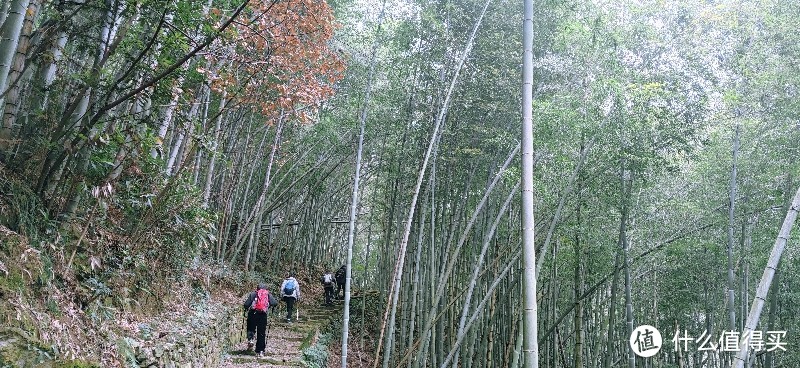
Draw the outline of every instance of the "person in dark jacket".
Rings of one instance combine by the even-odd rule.
[[[250,293],[243,303],[244,312],[247,319],[247,330],[248,350],[255,346],[255,351],[259,356],[263,356],[266,345],[266,328],[268,321],[267,319],[268,315],[266,311],[262,312],[255,309],[257,303],[258,293],[260,289],[266,291],[268,299],[267,298],[268,307],[274,307],[279,303],[268,290],[265,284],[261,283],[256,290]],[[254,337],[256,341],[253,341]]]
[[[345,265],[342,265],[335,273],[336,282],[338,287],[337,289],[336,296],[337,299],[344,299],[344,293],[346,278],[346,273],[347,269]]]

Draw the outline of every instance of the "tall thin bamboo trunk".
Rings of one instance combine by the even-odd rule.
[[[434,146],[440,134],[440,128],[448,111],[450,101],[461,71],[472,49],[477,32],[482,22],[491,0],[487,0],[479,17],[474,25],[470,36],[460,57],[443,103],[435,121],[430,142],[424,156],[422,166],[419,171],[409,210],[403,235],[398,253],[399,258],[396,264],[391,289],[393,294],[384,314],[384,320],[379,341],[378,351],[380,351],[384,336],[384,330],[388,328],[386,335],[383,363],[383,368],[387,368],[393,347],[394,327],[397,303],[399,298],[400,284],[405,258],[406,249],[411,230],[412,223],[420,190]],[[374,366],[377,367],[377,359]]]
[[[220,112],[216,118],[214,130],[214,137],[211,148],[209,162],[203,189],[203,207],[208,207],[208,203],[210,198],[213,175],[214,175],[217,158],[220,153],[218,153],[220,136],[222,130],[221,128],[223,119],[226,114],[224,113],[227,100],[227,88],[222,93],[220,100],[220,106],[219,108]]]
[[[775,270],[774,281],[774,286],[771,286],[772,290],[769,302],[769,311],[767,325],[767,331],[774,330],[776,320],[777,312],[780,287],[780,276],[781,274],[779,270]],[[764,368],[775,368],[775,355],[774,351],[768,351],[765,353]]]
[[[523,37],[522,110],[522,209],[522,226],[524,281],[524,306],[525,310],[524,327],[524,346],[523,351],[525,368],[538,368],[538,345],[537,330],[538,326],[537,315],[536,255],[535,250],[533,187],[533,125],[532,114],[533,92],[533,0],[525,0],[523,18]]]
[[[260,194],[255,203],[252,210],[245,219],[244,223],[240,222],[240,226],[244,226],[241,233],[236,237],[234,244],[234,248],[240,247],[247,230],[255,224],[255,217],[263,215],[265,209],[264,205],[272,179],[272,170],[278,150],[280,146],[284,124],[284,118],[282,113],[276,128],[275,137],[267,164],[267,168]]]
[[[345,295],[343,314],[342,336],[341,359],[341,367],[346,368],[348,353],[350,296],[352,269],[353,248],[354,244],[356,227],[360,179],[360,175],[365,127],[369,109],[370,97],[375,74],[375,67],[377,63],[377,50],[380,44],[381,29],[384,17],[386,2],[385,0],[382,3],[376,27],[375,38],[372,45],[370,63],[365,90],[364,100],[359,119],[359,133],[357,146],[353,190],[351,202],[350,217],[348,229],[348,244],[346,262],[346,272]]]
[[[800,209],[800,189],[799,187],[789,207],[778,236],[773,247],[762,277],[756,292],[754,300],[750,309],[742,336],[751,336],[752,332],[756,330],[765,301],[786,244]],[[735,358],[734,365],[735,368],[744,368],[750,352],[749,339],[743,339]]]
[[[736,125],[735,134],[732,151],[732,165],[730,177],[729,188],[728,222],[727,233],[727,307],[729,318],[728,327],[730,331],[736,331],[736,310],[734,294],[735,280],[733,256],[734,238],[735,214],[735,204],[737,193],[737,160],[739,148],[740,125]],[[731,364],[727,356],[723,356],[723,367],[727,367]]]
[[[8,14],[8,11],[10,7],[11,2],[6,1],[1,4],[0,5],[0,26],[1,28],[5,21]]]
[[[23,86],[28,84],[22,81],[23,77],[22,73],[30,45],[30,38],[33,31],[33,26],[35,21],[39,14],[41,0],[30,0],[24,18],[22,27],[20,31],[15,53],[12,59],[7,78],[8,88],[4,88],[2,83],[0,83],[0,95],[5,94],[5,107],[3,110],[3,121],[0,127],[0,153],[14,146],[11,141],[14,136],[14,125],[17,120],[17,115],[20,104],[20,97]],[[0,104],[4,101],[0,96]]]
[[[173,174],[174,169],[183,163],[185,154],[189,151],[185,148],[188,147],[193,135],[195,124],[194,119],[198,114],[200,106],[203,104],[207,95],[210,91],[204,83],[198,91],[196,98],[193,102],[187,117],[186,126],[183,127],[178,134],[178,138],[169,153],[169,158],[167,163],[165,172],[168,176]]]
[[[489,299],[493,297],[495,289],[506,276],[511,269],[516,263],[517,259],[522,255],[522,249],[521,249],[513,255],[512,255],[499,275],[497,275],[488,288],[483,297],[476,307],[465,327],[466,329],[470,328],[481,314],[482,311]],[[441,364],[440,368],[445,368],[449,363],[460,345],[467,334],[461,334],[452,345],[452,347],[449,353]]]
[[[513,353],[513,357],[509,368],[519,368],[522,354],[522,350],[524,337],[524,320],[520,317],[518,324]]]
[[[253,251],[254,241],[256,234],[257,227],[253,226],[248,237],[248,241],[245,253],[244,260],[244,271],[246,272],[250,270],[251,256]]]
[[[28,122],[31,116],[45,109],[48,103],[50,95],[49,91],[51,86],[55,80],[58,64],[61,60],[63,55],[63,50],[67,41],[67,37],[66,33],[62,31],[57,34],[51,42],[45,58],[46,62],[39,64],[33,82],[34,86],[30,95],[28,108],[23,110],[23,114],[20,137],[23,140],[27,139],[35,134],[36,129]],[[22,158],[30,157],[30,153],[26,153]],[[36,126],[42,126],[38,122]]]
[[[624,268],[625,293],[626,307],[626,316],[627,334],[629,337],[632,333],[634,328],[634,324],[632,300],[631,289],[632,289],[629,250],[629,245],[623,224],[623,228],[620,232],[620,236],[624,238],[622,240]],[[636,356],[633,352],[632,347],[628,344],[627,348],[628,354],[628,364],[629,368],[635,368],[636,362]],[[627,213],[623,216],[627,218]]]
[[[171,100],[164,109],[163,117],[157,133],[156,145],[151,149],[151,157],[155,158],[166,153],[162,151],[163,142],[166,137],[175,115],[181,94],[181,89],[184,79],[182,75],[173,83]]]
[[[566,203],[566,199],[571,195],[576,181],[586,162],[589,153],[594,144],[594,138],[585,145],[581,145],[578,161],[567,182],[565,189],[559,195],[559,200],[554,214],[550,222],[545,238],[544,242],[540,249],[540,253],[538,258],[536,267],[537,271],[537,279],[539,270],[543,268],[544,262],[556,228],[561,219],[563,209]]]
[[[450,276],[458,259],[458,254],[467,240],[471,230],[494,188],[499,181],[502,173],[506,170],[519,151],[520,145],[516,145],[510,152],[502,166],[487,185],[481,200],[476,206],[463,231],[454,249],[444,254],[449,257],[450,253],[453,254],[452,258],[448,258],[442,262],[445,265],[439,275],[436,292],[434,295],[434,305],[438,303],[445,294],[445,287]],[[428,312],[425,325],[422,330],[423,336],[427,336],[428,333],[436,316],[437,308],[431,308]],[[456,221],[451,228],[455,234],[456,223],[462,223],[462,221]],[[465,194],[464,199],[469,198]]]
[[[606,342],[606,349],[603,364],[603,368],[609,368],[612,366],[614,354],[615,331],[616,319],[616,303],[619,280],[620,260],[620,249],[615,252],[614,274],[611,287],[608,317],[608,330]]]
[[[581,211],[581,186],[582,182],[579,180],[577,189],[578,195],[576,211],[576,216],[577,230],[576,230],[573,244],[574,256],[574,297],[576,301],[573,324],[575,340],[573,352],[573,368],[583,368],[583,347],[584,343],[583,322],[583,303],[580,298],[583,292],[582,262],[581,239],[582,234]]]
[[[8,78],[19,43],[27,8],[29,7],[30,0],[11,0],[8,4],[8,9],[6,17],[0,28],[0,96],[5,92],[10,82]],[[4,152],[10,145],[11,131],[11,127],[3,125],[0,128],[0,152]],[[4,98],[0,97],[0,106],[3,106]]]
[[[254,243],[252,251],[251,259],[249,267],[244,268],[248,271],[252,271],[255,270],[255,265],[257,264],[259,247],[262,235],[262,230],[263,216],[259,216],[257,222],[256,229],[254,232]]]
[[[622,251],[623,258],[625,295],[626,309],[626,317],[627,335],[630,336],[634,328],[631,288],[632,290],[630,270],[629,244],[627,236],[627,225],[629,214],[629,206],[631,190],[633,180],[631,172],[627,169],[623,158],[620,170],[620,183],[621,187],[620,191],[621,213],[618,244]],[[633,349],[628,343],[627,346],[628,368],[635,368],[636,362],[636,356],[633,351]]]
[[[502,218],[507,215],[506,211],[517,192],[520,186],[520,182],[518,182],[509,194],[499,211],[487,234],[484,236],[483,245],[480,253],[473,269],[462,308],[458,329],[458,335],[463,334],[466,322],[472,305],[471,301],[477,282],[481,270],[485,261],[486,254],[491,244],[496,230]],[[454,365],[457,364],[457,359],[454,359]]]
[[[418,317],[418,311],[423,308],[418,308],[419,300],[424,299],[422,293],[423,288],[420,288],[420,273],[422,269],[422,249],[425,248],[424,244],[425,240],[424,236],[427,217],[428,213],[427,209],[432,204],[426,199],[423,203],[423,208],[420,221],[414,265],[412,288],[411,294],[412,296],[410,318],[408,329],[408,342],[405,349],[409,350],[413,348],[415,332],[415,328]],[[426,196],[431,197],[433,189],[433,182],[429,180]],[[413,362],[409,361],[408,367],[413,368]],[[432,167],[432,170],[436,168]]]

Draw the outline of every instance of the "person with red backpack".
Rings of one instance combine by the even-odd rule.
[[[245,300],[243,304],[247,321],[247,329],[248,351],[255,345],[255,351],[259,356],[263,356],[266,345],[267,312],[269,307],[277,305],[277,301],[268,290],[265,284],[260,283],[255,291],[251,292]],[[256,341],[253,341],[254,336]]]

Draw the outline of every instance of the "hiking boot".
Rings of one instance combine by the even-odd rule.
[[[264,358],[265,356],[265,355],[263,351],[262,351],[258,353],[258,357],[260,358]]]
[[[247,349],[248,351],[253,349],[254,345],[254,341],[252,340],[248,340],[247,345]]]

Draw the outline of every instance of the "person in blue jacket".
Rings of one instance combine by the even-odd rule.
[[[287,310],[286,322],[291,323],[292,321],[292,315],[295,309],[295,303],[301,298],[300,286],[299,282],[295,278],[293,272],[289,272],[284,280],[281,285],[281,297],[284,302],[286,302]]]

